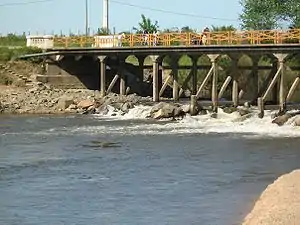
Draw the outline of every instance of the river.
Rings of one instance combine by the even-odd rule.
[[[131,118],[139,116],[143,119],[143,109],[138,110],[127,116],[120,117],[100,116],[0,116],[0,225],[37,225],[44,224],[67,225],[96,225],[100,224],[125,225],[183,225],[228,225],[239,224],[250,210],[262,191],[279,176],[300,167],[300,129],[287,125],[282,127],[269,123],[269,118],[261,120],[254,119],[240,123],[232,122],[228,116],[222,115],[220,120],[203,116],[186,118],[182,121],[157,121]]]

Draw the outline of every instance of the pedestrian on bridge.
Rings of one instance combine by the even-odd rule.
[[[125,33],[121,33],[123,34],[119,34],[118,37],[118,47],[122,47],[122,41],[125,37]]]
[[[148,39],[149,41],[149,32],[146,28],[144,31],[143,29],[143,36],[144,42],[143,40],[143,45],[148,45],[149,44]]]
[[[157,43],[159,32],[158,31],[154,31],[153,34],[153,46],[157,46],[158,42]]]
[[[207,36],[210,31],[208,27],[205,27],[202,33],[200,44],[202,45],[206,45],[207,41]]]

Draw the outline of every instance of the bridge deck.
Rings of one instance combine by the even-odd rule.
[[[293,53],[300,53],[300,44],[266,44],[262,45],[217,45],[195,46],[162,46],[150,47],[146,46],[130,47],[123,47],[101,48],[92,48],[94,47],[84,48],[79,47],[71,48],[57,48],[47,49],[48,55],[52,53],[65,55],[66,54],[81,54],[108,55],[113,53],[116,54],[146,54],[167,54],[172,53],[191,54],[195,54],[204,53],[202,54],[223,53],[225,54],[230,53]]]

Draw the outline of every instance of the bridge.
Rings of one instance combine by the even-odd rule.
[[[150,34],[146,37],[141,34],[130,34],[108,38],[90,37],[51,37],[51,42],[53,46],[46,48],[44,53],[31,56],[45,56],[47,65],[46,75],[40,76],[40,81],[67,85],[72,83],[76,80],[88,88],[101,90],[102,97],[113,91],[122,95],[133,93],[144,95],[151,93],[153,100],[157,102],[163,97],[170,97],[175,101],[179,101],[181,97],[192,96],[193,101],[210,98],[212,102],[213,110],[217,111],[220,99],[226,95],[235,107],[243,100],[257,103],[263,116],[264,104],[269,101],[278,104],[280,111],[284,111],[291,100],[295,92],[299,90],[299,68],[289,66],[289,61],[299,57],[300,49],[300,30],[290,30],[286,31],[243,31],[211,32],[205,33],[205,46],[193,41],[202,39],[204,34],[188,33],[163,33],[158,35]],[[188,62],[184,66],[180,62],[184,56]],[[247,65],[242,65],[241,61],[246,58]],[[145,72],[151,73],[149,77],[145,80]],[[171,96],[166,93],[168,88],[172,90]],[[287,74],[294,74],[289,76],[289,86],[287,82]],[[179,74],[183,70],[187,71],[186,75]],[[122,39],[121,43],[115,40]],[[290,77],[294,78],[292,83]],[[166,75],[165,71],[170,71]]]

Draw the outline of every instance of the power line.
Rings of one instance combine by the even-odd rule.
[[[217,20],[234,21],[239,21],[236,19],[223,18],[217,17],[204,16],[193,14],[191,14],[178,12],[166,10],[154,8],[138,5],[133,4],[129,3],[126,3],[114,0],[110,0],[110,2],[111,2],[122,5],[133,7],[141,9],[145,9],[147,10],[161,12],[165,13],[178,15],[192,17],[197,18],[201,18]]]
[[[36,0],[34,1],[22,2],[8,3],[0,4],[0,7],[11,6],[27,5],[31,4],[42,3],[56,1],[54,0]]]

